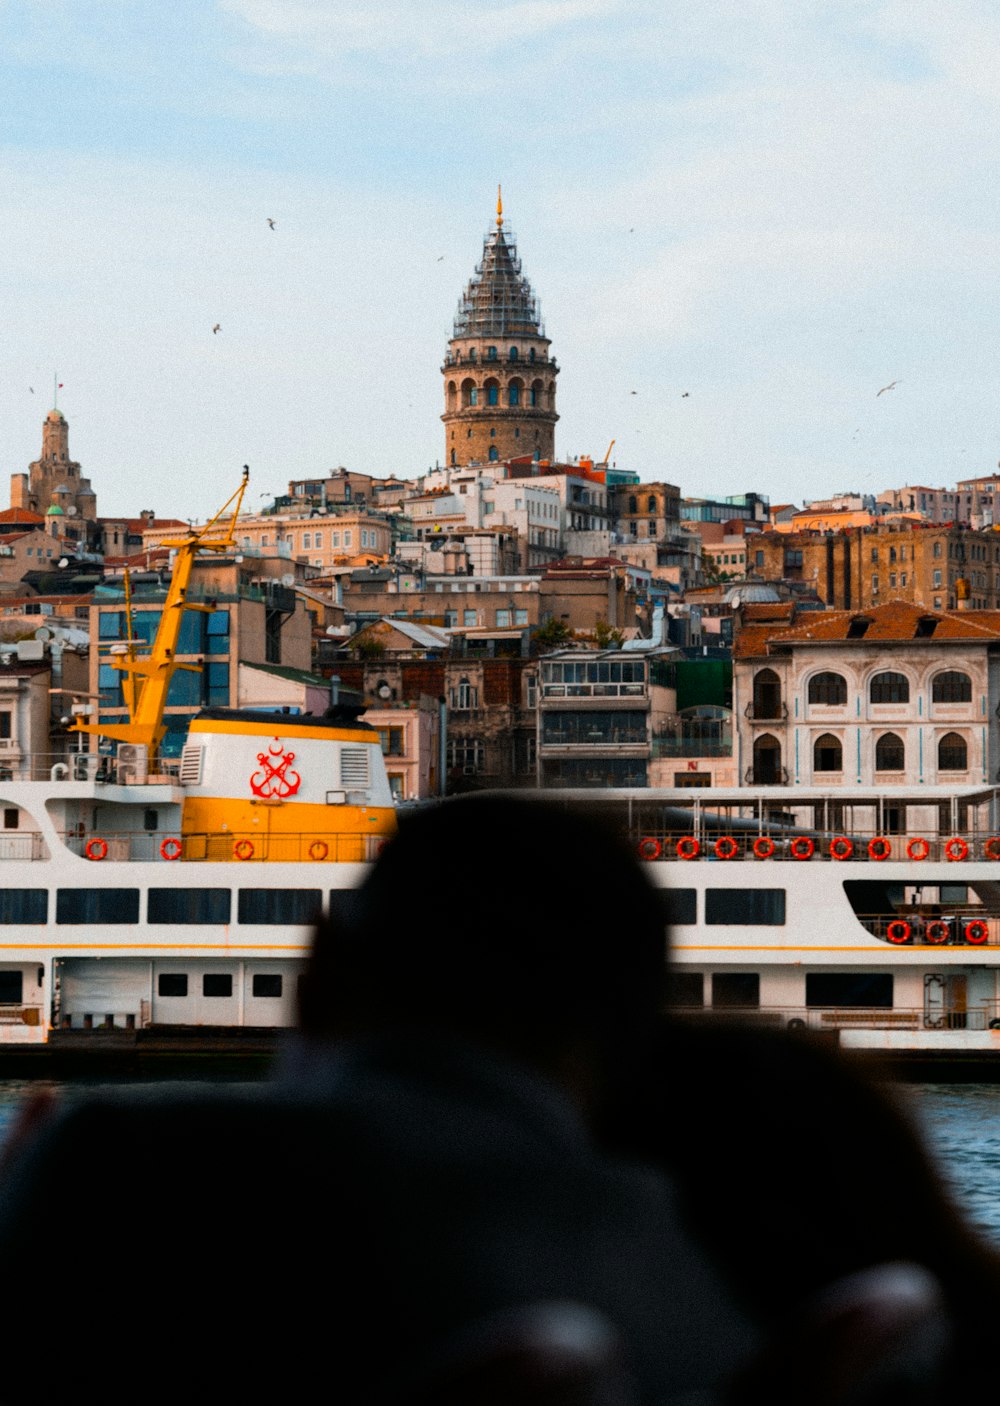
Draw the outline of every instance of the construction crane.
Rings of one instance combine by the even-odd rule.
[[[218,607],[213,603],[194,603],[187,599],[194,562],[200,553],[223,553],[232,550],[237,519],[249,479],[249,470],[245,465],[241,485],[203,528],[190,530],[186,536],[164,540],[162,545],[175,550],[174,564],[157,631],[148,653],[139,654],[132,626],[131,588],[127,572],[125,577],[126,637],[122,653],[111,657],[109,664],[126,675],[122,682],[122,694],[129,717],[128,723],[85,723],[78,720],[70,730],[147,747],[150,762],[154,758],[167,729],[163,720],[171,680],[178,670],[201,672],[202,665],[176,661],[177,647],[185,610],[210,613]],[[231,507],[233,513],[227,523],[222,522]]]
[[[616,438],[613,438],[610,443],[603,459],[601,462],[606,466],[610,464],[611,458],[611,453],[616,442]]]

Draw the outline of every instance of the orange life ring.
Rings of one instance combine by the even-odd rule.
[[[949,924],[939,918],[928,923],[925,928],[924,935],[925,942],[932,945],[939,945],[945,943],[950,935]]]
[[[849,838],[842,836],[836,838],[831,842],[829,852],[832,859],[839,861],[843,861],[849,859],[853,856],[853,843]]]
[[[799,836],[792,840],[790,847],[790,852],[793,858],[800,860],[807,860],[811,858],[815,850],[815,845],[813,840],[807,836]]]
[[[248,839],[242,839],[235,842],[233,850],[234,857],[240,860],[246,860],[252,858],[254,853],[254,847],[252,842]]]
[[[775,851],[775,844],[774,840],[766,836],[760,836],[754,841],[753,848],[754,855],[760,859],[768,859],[772,857]]]
[[[954,862],[960,862],[965,860],[968,854],[969,847],[966,841],[960,837],[953,837],[945,844],[945,855],[948,860]]]
[[[94,861],[98,861],[102,860],[106,857],[108,850],[107,842],[103,838],[97,837],[93,837],[85,844],[85,854],[88,859]]]
[[[987,860],[1000,860],[1000,837],[995,836],[986,840],[984,847],[984,854]]]
[[[982,945],[987,942],[989,934],[987,923],[980,919],[975,919],[965,925],[963,934],[965,942],[970,945]]]
[[[694,836],[688,836],[681,838],[677,843],[676,848],[677,858],[684,860],[691,860],[697,858],[700,853],[700,841]]]
[[[877,862],[881,862],[888,858],[891,852],[891,846],[889,840],[884,837],[876,836],[871,839],[868,844],[867,849],[868,854],[871,859]]]
[[[173,837],[165,837],[159,848],[160,854],[163,859],[169,861],[175,860],[180,857],[182,850],[182,844],[179,838]]]
[[[886,932],[887,937],[889,942],[898,945],[906,944],[910,941],[912,934],[911,924],[905,920],[898,919],[889,923]]]
[[[662,853],[662,847],[660,841],[653,837],[644,837],[638,844],[637,851],[640,858],[644,860],[655,860],[660,858]]]
[[[311,859],[319,861],[323,860],[327,857],[329,850],[327,843],[321,840],[315,840],[310,844],[308,852]]]
[[[714,847],[714,851],[717,858],[721,860],[728,860],[733,858],[739,853],[739,847],[735,839],[730,836],[721,836],[716,841]]]
[[[906,853],[908,858],[913,861],[919,862],[927,859],[930,852],[930,845],[928,839],[921,837],[916,837],[908,841],[906,848]]]

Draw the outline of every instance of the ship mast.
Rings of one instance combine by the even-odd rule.
[[[77,722],[71,730],[147,747],[151,762],[166,732],[163,717],[170,683],[176,670],[201,672],[201,664],[177,662],[176,655],[184,611],[214,612],[215,603],[193,603],[187,599],[193,565],[200,552],[225,553],[233,548],[236,523],[250,474],[245,466],[240,486],[206,525],[197,531],[192,528],[184,538],[165,539],[162,545],[175,550],[174,564],[157,631],[148,654],[137,656],[131,622],[131,591],[126,578],[127,642],[124,657],[112,657],[109,664],[128,676],[123,681],[123,696],[130,720],[124,724]],[[221,521],[232,508],[228,522]]]

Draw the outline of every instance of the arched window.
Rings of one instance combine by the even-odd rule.
[[[521,395],[522,383],[516,379],[511,381],[508,387],[508,404],[513,407],[521,405]]]
[[[533,363],[536,358],[536,351],[534,347],[529,350],[529,362]]]
[[[477,387],[473,386],[469,394],[469,399],[468,403],[470,406],[474,406],[478,405],[478,398],[479,392]]]
[[[495,380],[491,380],[486,383],[487,403],[490,406],[495,406],[499,404],[499,384]]]
[[[519,358],[518,348],[515,346],[511,346],[509,353],[509,360],[512,362],[517,362]]]
[[[903,704],[909,702],[909,682],[905,676],[896,672],[886,671],[873,676],[870,683],[870,703],[875,704]]]
[[[905,770],[905,753],[903,741],[900,737],[892,733],[888,733],[881,736],[876,742],[875,755],[875,772],[896,772]]]
[[[753,750],[753,784],[770,785],[779,784],[782,779],[781,754],[780,742],[775,737],[765,734],[755,740]]]
[[[457,463],[457,454],[455,449],[451,449],[451,463],[454,467]]]
[[[549,382],[547,389],[547,400],[549,409],[554,409],[555,401],[555,382]]]
[[[491,444],[489,451],[488,458],[490,462],[494,462],[498,460],[499,457],[498,450],[495,444]]]
[[[936,703],[966,703],[971,701],[972,693],[972,685],[970,676],[964,672],[952,670],[940,673],[934,676],[932,683],[932,701]]]
[[[477,358],[476,347],[470,348],[468,353],[470,362],[475,363]]]
[[[842,745],[838,738],[830,734],[825,734],[816,739],[814,746],[814,772],[841,772],[843,768],[842,751]]]
[[[769,669],[762,669],[755,675],[753,683],[753,718],[758,719],[773,719],[781,717],[782,712],[780,680],[775,672]]]
[[[461,383],[461,402],[464,407],[476,404],[476,388],[475,383],[472,379],[468,378]]]
[[[497,350],[496,346],[488,346],[486,350],[487,360],[494,361],[497,359]]]
[[[630,514],[636,514],[638,511],[637,498],[634,494],[629,497],[629,508],[628,510]]]
[[[808,703],[827,706],[842,706],[846,704],[847,698],[846,680],[840,674],[830,671],[824,671],[815,675],[810,679],[808,687]]]
[[[457,406],[457,389],[455,381],[449,381],[447,387],[447,404],[449,411],[455,410]]]
[[[941,737],[938,746],[938,771],[966,771],[968,767],[968,750],[966,741],[962,736],[954,732],[950,732]]]
[[[650,514],[656,514],[656,496],[650,495],[647,500],[647,512]]]

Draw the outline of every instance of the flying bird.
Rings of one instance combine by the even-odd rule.
[[[268,217],[267,220],[270,229],[273,230],[275,229],[275,223],[274,219]]]
[[[34,394],[34,388],[29,386],[29,389],[30,393]]]
[[[894,381],[880,389],[875,398],[877,398],[887,391],[889,391],[899,384],[899,381],[894,380]]]
[[[633,390],[629,392],[632,395],[637,395],[637,391]]]
[[[681,398],[688,398],[690,394],[689,392],[683,392]]]
[[[216,323],[212,329],[213,335],[218,333],[221,329],[221,324]]]
[[[436,261],[441,262],[439,261],[443,261],[446,256],[442,255],[437,258]]]

